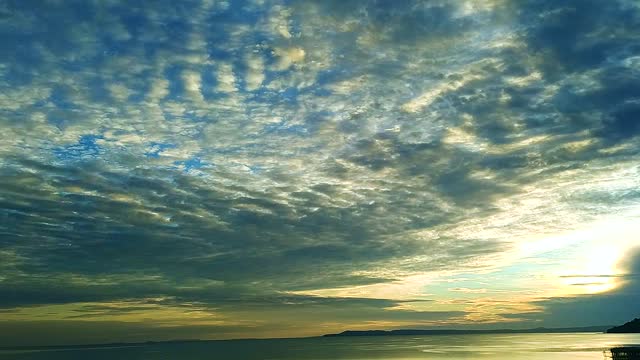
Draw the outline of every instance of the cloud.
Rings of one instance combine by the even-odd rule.
[[[255,54],[250,54],[252,55],[247,56],[247,65],[249,69],[247,73],[245,81],[247,90],[252,91],[257,89],[262,86],[265,79],[264,70],[264,63],[262,58]]]
[[[571,302],[600,282],[634,280],[630,275],[581,267],[613,232],[606,264],[630,247],[639,202],[638,133],[637,38],[638,8],[630,2],[562,4],[550,1],[420,2],[269,1],[255,2],[162,1],[142,8],[118,0],[106,2],[12,2],[3,9],[0,32],[5,47],[13,49],[0,55],[0,261],[0,306],[17,318],[44,329],[74,313],[77,321],[89,321],[94,316],[133,316],[123,304],[176,315],[185,303],[225,318],[228,323],[186,328],[183,337],[201,331],[202,336],[268,334],[291,334],[321,320],[315,333],[357,326],[395,327],[404,324],[461,324],[540,319],[552,323],[539,300]],[[498,290],[467,274],[481,274],[506,285]],[[56,315],[44,322],[35,317],[43,308]],[[516,280],[541,273],[532,286]],[[175,336],[151,329],[148,336]],[[171,299],[149,306],[146,300]],[[411,305],[406,300],[435,300]],[[557,276],[582,275],[582,280]],[[64,322],[72,329],[85,326]]]

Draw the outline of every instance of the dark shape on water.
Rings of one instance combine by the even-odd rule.
[[[640,360],[640,347],[616,347],[604,352],[605,359],[622,360]]]
[[[635,319],[620,326],[615,327],[611,328],[606,331],[608,333],[640,333],[640,318],[635,318]]]

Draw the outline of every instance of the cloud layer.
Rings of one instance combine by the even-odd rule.
[[[1,328],[18,324],[32,328],[65,322],[70,330],[97,324],[149,329],[149,337],[223,337],[315,334],[349,328],[456,325],[523,326],[541,321],[554,310],[553,299],[583,300],[582,296],[604,292],[628,292],[631,285],[624,285],[626,251],[639,242],[636,223],[640,209],[640,120],[640,8],[632,1],[404,1],[155,1],[22,1],[0,5],[0,84],[0,307],[5,316]]]

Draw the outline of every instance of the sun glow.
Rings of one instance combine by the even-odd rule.
[[[621,268],[620,264],[626,253],[636,243],[640,228],[639,224],[628,221],[612,221],[601,223],[587,230],[579,232],[573,235],[582,239],[581,243],[571,242],[577,249],[576,255],[568,265],[566,269],[560,272],[561,283],[565,286],[570,294],[595,294],[610,291],[620,286],[625,275],[626,269]]]

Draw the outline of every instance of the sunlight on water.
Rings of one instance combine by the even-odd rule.
[[[638,355],[619,349],[623,347],[640,346],[640,334],[590,334],[525,334],[479,335],[403,336],[296,339],[268,340],[248,340],[158,344],[96,348],[68,348],[10,351],[0,352],[0,359],[14,360],[57,359],[90,359],[94,360],[111,359],[185,359],[189,360],[212,359],[272,360],[312,359],[317,360],[344,359],[357,360],[374,359],[405,360],[428,359],[509,359],[514,360],[537,359],[625,359],[629,360],[640,359]]]

